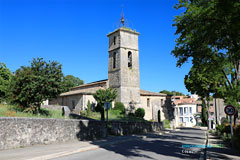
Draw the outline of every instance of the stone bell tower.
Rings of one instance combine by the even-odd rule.
[[[123,26],[108,34],[109,40],[109,51],[108,49],[109,54],[108,73],[109,87],[117,89],[118,93],[118,97],[117,97],[116,101],[122,102],[127,108],[134,106],[135,107],[139,107],[141,103],[140,100],[140,90],[139,67],[139,60],[138,39],[139,33],[128,28],[124,27],[124,20],[122,16]]]

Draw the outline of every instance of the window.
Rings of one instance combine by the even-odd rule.
[[[131,68],[132,68],[132,52],[129,51],[128,54],[128,67]]]
[[[161,106],[163,106],[163,99],[161,99]]]
[[[116,52],[114,52],[113,55],[113,68],[116,68]]]
[[[189,113],[192,114],[192,107],[189,107]]]
[[[184,117],[184,122],[189,122],[189,117]]]
[[[181,107],[179,107],[179,113],[181,117],[183,114],[183,108]]]
[[[116,45],[116,36],[114,36],[114,40],[113,41],[114,45]]]
[[[76,101],[72,100],[72,109],[75,109],[75,102]]]
[[[188,107],[184,107],[184,114],[187,115],[188,115]]]
[[[179,122],[182,123],[183,121],[183,117],[179,117]]]
[[[147,98],[147,107],[150,107],[150,100],[151,99]]]

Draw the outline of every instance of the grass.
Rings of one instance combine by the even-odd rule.
[[[40,118],[52,118],[63,119],[62,112],[58,110],[43,109],[42,107],[41,112],[41,114],[36,114],[24,112],[19,108],[17,106],[11,105],[0,104],[0,117],[19,117]]]
[[[135,121],[142,122],[147,120],[144,120],[144,119],[132,116],[128,116],[124,114],[121,114],[121,111],[117,110],[110,109],[108,113],[108,120],[111,121],[133,121],[137,122]],[[101,118],[101,116],[99,112],[90,112],[87,116],[87,112],[85,111],[84,110],[81,114],[88,117],[93,119],[100,120]],[[107,117],[107,113],[105,110],[105,118]]]

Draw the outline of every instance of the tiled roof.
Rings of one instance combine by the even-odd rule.
[[[143,96],[167,96],[167,94],[162,93],[152,92],[144,90],[141,89],[140,91],[140,95]]]
[[[182,98],[184,99],[177,100],[173,101],[175,102],[173,103],[177,105],[178,104],[195,104],[196,102],[197,101],[193,98]]]
[[[97,81],[85,84],[75,87],[71,88],[74,90],[80,88],[82,88],[94,85],[98,84],[102,84],[107,83],[108,79],[104,79],[104,80]]]
[[[75,90],[67,92],[60,94],[60,96],[67,96],[81,94],[91,94],[96,93],[96,91],[100,89],[104,89],[106,88],[102,87],[98,86],[100,87],[95,87],[83,89]]]

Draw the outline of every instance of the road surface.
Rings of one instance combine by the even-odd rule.
[[[67,156],[57,158],[54,160],[96,160],[94,159],[101,160],[123,160],[127,159],[134,160],[157,160],[162,159],[166,160],[189,159],[199,159],[202,149],[203,148],[199,148],[204,145],[205,135],[204,131],[199,129],[193,128],[181,128],[180,130],[176,131],[166,134],[162,135],[154,134],[149,134],[142,136],[144,137],[134,136],[133,135],[132,140],[126,141],[118,144],[101,146],[100,148],[94,150],[72,154]]]

